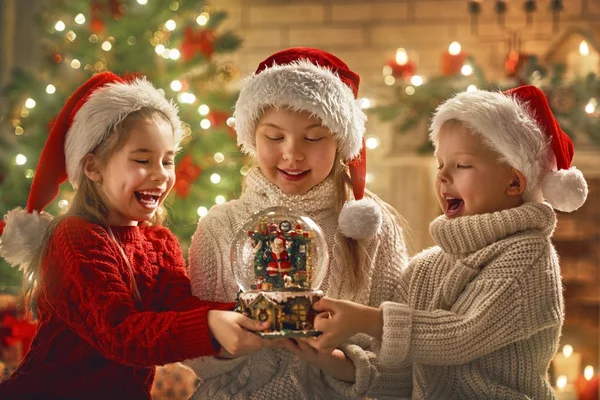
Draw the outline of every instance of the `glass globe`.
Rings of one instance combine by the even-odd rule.
[[[321,229],[312,219],[288,208],[282,207],[271,207],[254,214],[240,230],[233,241],[231,251],[231,262],[234,278],[242,291],[307,291],[318,290],[326,274],[329,261],[328,247]]]

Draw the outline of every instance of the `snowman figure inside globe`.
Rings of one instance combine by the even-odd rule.
[[[319,333],[313,326],[315,314],[312,305],[322,297],[323,293],[319,288],[326,273],[329,260],[327,244],[320,228],[312,219],[288,208],[280,207],[272,207],[257,213],[242,227],[232,245],[231,257],[234,276],[241,290],[238,299],[238,311],[251,318],[270,323],[269,328],[258,334],[264,337],[298,337],[313,336]]]

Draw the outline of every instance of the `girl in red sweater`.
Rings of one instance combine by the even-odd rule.
[[[218,354],[221,345],[227,352],[240,355],[270,344],[247,330],[265,329],[261,324],[230,311],[232,304],[201,301],[192,295],[183,257],[176,237],[160,224],[165,214],[160,206],[175,183],[174,158],[184,134],[175,105],[144,79],[125,80],[108,72],[94,75],[69,98],[53,126],[40,158],[26,208],[10,211],[0,225],[0,253],[7,261],[23,270],[25,293],[36,307],[39,321],[37,334],[23,362],[8,380],[0,384],[0,399],[149,399],[155,366],[197,357]],[[67,178],[76,190],[68,213],[55,219],[41,210],[57,196],[59,187]]]

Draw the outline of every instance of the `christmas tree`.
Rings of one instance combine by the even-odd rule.
[[[235,34],[220,28],[228,15],[200,1],[171,0],[79,1],[54,0],[44,2],[39,18],[42,30],[40,67],[36,71],[14,70],[9,85],[2,90],[8,104],[9,115],[4,116],[0,132],[0,216],[16,207],[25,207],[36,164],[53,120],[70,94],[94,73],[108,70],[121,75],[136,73],[144,75],[178,103],[181,117],[192,136],[178,157],[176,169],[177,182],[166,203],[170,218],[169,226],[180,239],[185,249],[195,229],[197,221],[211,206],[238,195],[244,169],[242,156],[236,146],[234,130],[227,124],[238,93],[228,90],[228,83],[238,77],[236,67],[219,55],[237,50],[241,42]],[[67,208],[72,195],[72,188],[65,183],[58,197],[46,210],[55,216]],[[20,273],[0,259],[0,286],[15,286],[20,284]]]

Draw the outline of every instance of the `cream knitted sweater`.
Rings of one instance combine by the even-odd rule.
[[[555,213],[548,204],[527,203],[519,207],[494,213],[451,219],[441,216],[432,222],[430,231],[438,246],[425,250],[412,260],[401,280],[394,303],[384,302],[381,306],[384,317],[383,337],[379,356],[382,365],[393,365],[408,361],[413,363],[413,399],[553,399],[554,395],[547,378],[547,370],[558,345],[564,311],[558,258],[550,239],[556,223]],[[399,389],[412,383],[399,383]]]
[[[330,177],[304,195],[287,195],[265,178],[260,169],[254,168],[247,176],[246,189],[240,198],[215,207],[200,221],[192,240],[189,254],[190,276],[193,293],[202,299],[229,301],[234,300],[239,289],[233,278],[230,260],[230,246],[237,232],[253,213],[272,206],[289,206],[313,218],[322,228],[330,250],[330,267],[321,287],[329,297],[346,299],[377,307],[384,301],[392,299],[402,271],[407,263],[407,256],[400,228],[393,222],[392,217],[384,212],[383,227],[376,237],[363,241],[370,258],[362,267],[367,278],[357,291],[350,290],[344,277],[348,272],[338,253],[336,242],[343,238],[338,231],[337,214],[334,207],[334,182]],[[371,341],[365,336],[355,336],[351,342],[340,347],[356,366],[355,384],[336,380],[301,359],[282,349],[264,349],[250,355],[228,360],[206,357],[187,361],[186,365],[192,368],[202,381],[193,398],[228,399],[321,399],[363,397],[369,388],[382,395],[390,395],[397,391],[396,380],[410,377],[410,370],[399,368],[379,369],[374,352],[370,351]]]

